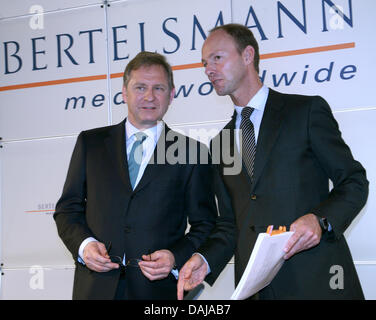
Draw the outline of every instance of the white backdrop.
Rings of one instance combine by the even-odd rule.
[[[72,150],[78,133],[83,130],[120,122],[126,115],[126,106],[121,100],[122,73],[128,61],[141,50],[156,51],[165,55],[173,67],[177,95],[164,119],[168,124],[206,142],[208,137],[195,135],[199,129],[207,129],[210,135],[222,128],[234,110],[229,97],[217,97],[199,64],[201,60],[201,47],[210,29],[219,24],[235,22],[247,25],[254,33],[260,44],[260,76],[266,85],[279,91],[323,96],[330,104],[345,139],[352,149],[354,156],[365,166],[370,184],[369,202],[345,233],[367,298],[376,300],[376,241],[368,235],[375,227],[376,218],[370,213],[376,210],[375,197],[376,165],[372,160],[376,154],[373,140],[375,136],[376,104],[373,97],[372,82],[376,69],[374,58],[376,47],[371,35],[376,26],[371,14],[376,8],[376,2],[372,0],[192,0],[188,1],[156,0],[110,1],[104,6],[101,0],[60,1],[42,0],[38,1],[24,0],[5,3],[0,13],[0,214],[1,299],[71,299],[73,264],[72,258],[58,237],[52,216],[55,204],[61,193]],[[231,261],[214,287],[205,289],[202,299],[227,299],[233,286],[233,265]],[[332,9],[335,3],[340,10]]]

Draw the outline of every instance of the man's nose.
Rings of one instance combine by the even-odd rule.
[[[147,101],[153,101],[154,99],[154,93],[152,88],[150,88],[146,90],[144,95],[144,99]]]
[[[205,73],[208,77],[214,73],[215,69],[214,65],[210,63],[207,63],[206,67],[205,65]]]

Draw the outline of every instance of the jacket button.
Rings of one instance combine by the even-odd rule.
[[[131,232],[131,228],[129,227],[125,227],[124,230],[125,233],[130,233]]]
[[[251,200],[256,200],[257,198],[258,197],[254,194],[251,195]]]

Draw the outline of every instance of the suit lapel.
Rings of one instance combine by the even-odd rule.
[[[165,124],[153,154],[148,164],[145,169],[143,176],[134,190],[132,188],[130,182],[126,152],[125,125],[126,119],[114,127],[105,139],[105,145],[107,150],[114,165],[114,167],[126,188],[128,192],[138,191],[146,186],[162,172],[162,167],[160,164],[166,163],[166,151],[170,145],[174,143],[173,141],[167,141],[166,136],[171,129]]]
[[[220,134],[211,141],[211,153],[212,159],[214,164],[220,164],[221,168],[221,172],[225,177],[227,179],[231,180],[240,176],[244,179],[248,180],[250,184],[250,180],[238,149],[236,142],[235,127],[236,117],[236,113],[235,109],[232,118],[221,131]],[[241,171],[234,173],[234,169],[237,163],[241,163]]]
[[[166,141],[166,136],[171,129],[165,124],[163,128],[159,138],[156,146],[147,166],[146,167],[142,177],[136,187],[135,191],[140,190],[148,185],[152,180],[156,179],[158,175],[160,175],[163,171],[164,166],[162,165],[167,163],[166,156],[166,152],[169,147],[174,141]]]
[[[232,155],[238,159],[239,159],[240,155],[238,151],[238,149],[236,145],[235,134],[236,110],[235,112],[235,109],[231,120],[228,124],[224,129],[230,131],[227,133],[222,132],[222,143],[221,141],[222,146],[227,144],[228,143],[224,137],[223,134],[227,134],[231,135],[229,137],[230,153],[228,154]],[[223,159],[222,162],[223,164]]]
[[[128,192],[132,192],[132,188],[130,183],[126,153],[125,127],[126,118],[122,122],[115,126],[113,128],[105,139],[105,145],[108,153],[109,153],[111,161],[113,162],[115,170],[116,170],[123,183],[126,187]]]
[[[278,93],[270,89],[261,124],[258,138],[256,150],[256,154],[254,166],[254,177],[252,187],[254,189],[261,175],[271,151],[275,143],[280,131],[281,125],[283,120],[284,112],[287,108],[283,108],[284,104],[280,97],[278,97]]]

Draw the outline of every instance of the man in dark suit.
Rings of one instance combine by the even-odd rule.
[[[73,153],[62,195],[57,204],[54,216],[60,237],[73,256],[76,266],[73,293],[73,299],[176,299],[176,278],[173,274],[175,268],[180,268],[205,240],[214,226],[217,213],[213,188],[213,174],[207,148],[195,141],[173,131],[161,120],[174,97],[174,87],[171,67],[160,54],[142,52],[129,62],[124,73],[123,99],[128,104],[128,117],[117,125],[85,131],[79,134]],[[189,232],[185,234],[188,218],[190,226]]]
[[[238,236],[235,254],[235,285],[239,282],[247,264],[258,234],[266,231],[267,225],[288,226],[294,233],[285,247],[285,263],[270,285],[260,291],[255,298],[266,299],[360,299],[364,298],[352,258],[343,233],[367,201],[368,183],[364,168],[353,157],[349,148],[342,139],[338,126],[326,101],[320,97],[282,94],[263,86],[258,75],[259,56],[257,43],[250,30],[242,25],[230,24],[213,29],[203,45],[202,59],[206,74],[219,95],[230,95],[236,109],[231,120],[212,142],[212,157],[214,163],[216,154],[219,158],[219,166],[235,212]],[[217,269],[216,262],[221,256],[221,247],[212,241],[208,241],[197,251],[208,260],[206,265],[200,255],[194,255],[185,265],[179,274],[178,293],[180,299],[184,290],[190,290],[206,277],[206,282],[213,283],[221,270]],[[239,174],[223,174],[228,166],[224,160],[225,154],[242,155],[243,168]],[[230,135],[230,144],[222,144],[226,135]],[[334,185],[329,191],[329,179]]]

